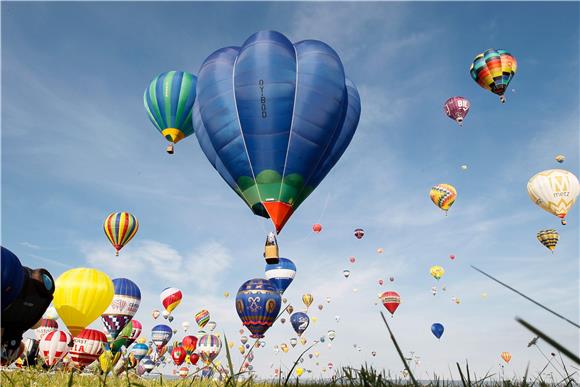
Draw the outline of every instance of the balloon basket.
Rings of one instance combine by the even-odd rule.
[[[174,154],[174,146],[175,145],[171,144],[166,147],[166,152],[169,154]]]

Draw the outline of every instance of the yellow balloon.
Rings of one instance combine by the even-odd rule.
[[[59,315],[73,336],[76,336],[103,313],[111,303],[114,293],[114,287],[110,278],[104,273],[96,269],[82,268],[76,268],[67,271],[60,275],[56,281],[55,285],[54,300],[54,305]]]
[[[231,350],[233,348],[234,344],[234,342],[232,341],[228,341],[228,346]]]
[[[437,266],[432,266],[430,269],[430,273],[434,278],[438,280],[444,275],[445,271],[441,266],[439,266],[435,265]]]
[[[142,336],[140,337],[135,341],[138,343],[143,344],[147,342],[147,338]]]
[[[303,373],[304,372],[303,368],[299,367],[295,370],[297,376],[300,377]]]
[[[314,299],[312,295],[308,293],[307,293],[302,296],[302,300],[305,305],[307,308],[313,303]]]
[[[448,184],[440,184],[433,186],[430,192],[430,197],[434,204],[444,211],[448,211],[453,204],[457,196],[457,191],[452,185]]]
[[[318,320],[318,318],[314,316],[311,320],[312,320],[313,324],[316,324]]]
[[[241,355],[242,353],[242,356],[245,352],[245,347],[242,345],[241,344],[238,348],[238,349]]]

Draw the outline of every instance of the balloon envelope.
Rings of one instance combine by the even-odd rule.
[[[289,259],[285,258],[279,258],[278,263],[272,264],[266,264],[265,271],[265,277],[273,282],[280,294],[283,294],[284,292],[292,282],[296,274],[296,267],[294,263]]]
[[[470,73],[473,79],[483,88],[492,92],[500,96],[500,101],[505,102],[504,94],[509,84],[513,78],[517,70],[517,62],[514,56],[505,50],[501,49],[489,49],[484,52],[477,55],[470,67]]]
[[[325,177],[346,150],[355,132],[360,115],[360,100],[355,85],[347,79],[340,59],[334,50],[323,42],[310,40],[293,43],[280,33],[273,31],[261,31],[249,37],[241,47],[225,47],[211,54],[201,66],[198,78],[198,94],[193,109],[193,124],[202,150],[220,175],[257,216],[270,217],[279,233],[292,214]]]
[[[281,306],[281,297],[277,289],[271,280],[257,278],[246,281],[239,289],[236,298],[236,310],[244,326],[248,328],[252,334],[251,338],[262,338],[267,330],[271,327],[279,313]]]
[[[141,293],[139,287],[132,281],[126,278],[117,278],[112,280],[114,287],[114,294],[112,302],[101,316],[102,321],[110,335],[115,339],[121,331],[133,317],[137,311],[139,307],[141,299]]]
[[[77,335],[104,312],[110,304],[114,295],[114,287],[110,278],[104,273],[96,269],[82,268],[77,268],[66,271],[57,278],[54,296],[54,305],[59,315],[73,336]]]
[[[293,314],[292,314],[290,318],[290,322],[291,322],[293,328],[298,335],[299,336],[301,336],[304,331],[308,328],[310,321],[310,320],[307,314],[302,312],[297,312]]]
[[[562,219],[562,224],[566,224],[565,217],[574,204],[580,191],[580,184],[577,177],[572,173],[568,171],[559,169],[553,169],[540,172],[533,176],[528,182],[527,188],[530,199],[537,205],[546,211]]]
[[[116,251],[116,255],[118,255],[120,250],[134,237],[138,230],[139,224],[135,216],[127,212],[116,212],[108,215],[104,222],[103,228],[106,235]]]
[[[431,330],[432,332],[439,340],[443,334],[444,330],[444,326],[440,323],[434,323],[433,325],[432,323]]]

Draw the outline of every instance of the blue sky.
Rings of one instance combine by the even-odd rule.
[[[155,322],[149,312],[161,306],[157,294],[168,285],[182,288],[185,297],[174,314],[176,328],[202,308],[209,309],[220,330],[237,340],[240,325],[232,297],[245,279],[263,276],[262,247],[270,222],[254,216],[213,170],[193,136],[177,145],[174,156],[164,154],[164,140],[147,120],[141,93],[156,74],[173,69],[196,73],[205,58],[220,47],[242,44],[249,35],[263,29],[276,29],[295,41],[318,38],[332,46],[342,58],[348,76],[358,85],[362,103],[361,122],[352,143],[332,172],[292,217],[279,238],[282,255],[293,259],[299,272],[285,296],[298,308],[302,292],[312,292],[316,305],[331,297],[305,335],[311,341],[333,328],[338,333],[331,349],[319,343],[320,358],[304,362],[317,377],[329,360],[337,366],[368,363],[397,373],[403,368],[379,318],[376,293],[390,289],[398,291],[404,300],[391,323],[403,349],[422,357],[417,376],[425,379],[434,372],[449,377],[448,367],[466,358],[477,375],[498,371],[502,350],[514,354],[505,376],[523,375],[527,362],[537,372],[547,363],[535,349],[525,346],[532,337],[513,320],[517,314],[578,352],[579,331],[472,271],[470,264],[483,268],[575,321],[579,314],[579,213],[576,205],[566,227],[528,200],[526,182],[534,173],[557,166],[553,156],[561,153],[568,157],[562,167],[578,175],[579,79],[579,3],[460,3],[2,3],[2,245],[16,253],[27,266],[48,268],[55,277],[69,268],[82,266],[99,267],[112,277],[131,277],[141,288],[144,297],[136,318],[144,323],[146,336]],[[520,64],[504,105],[472,81],[468,69],[474,55],[490,47],[508,49]],[[132,211],[141,222],[138,234],[117,259],[101,228],[109,211]],[[294,336],[289,324],[278,324],[267,333],[267,347],[256,352],[255,368],[261,376],[273,375],[273,367],[291,364],[299,352],[274,355],[272,348]],[[427,192],[437,182],[456,185],[459,197],[446,218],[430,201]],[[473,105],[462,129],[442,114],[442,102],[455,94],[467,97]],[[537,230],[556,227],[562,235],[554,256],[536,241]],[[440,263],[448,272],[441,281],[448,289],[432,297],[429,266]],[[429,333],[432,322],[442,322],[447,329],[439,342]],[[365,228],[365,238],[359,241],[351,233],[356,226]],[[376,280],[394,275],[396,281],[379,288]],[[322,222],[324,231],[314,236],[310,225]],[[348,280],[341,276],[345,267],[353,272]],[[455,295],[463,300],[458,306],[450,301]],[[350,255],[358,257],[354,266],[347,261]]]

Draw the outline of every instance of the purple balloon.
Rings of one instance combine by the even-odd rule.
[[[467,115],[470,107],[470,101],[463,97],[458,96],[452,97],[447,100],[444,105],[444,111],[447,115],[449,117],[457,122],[461,126],[463,121]]]

